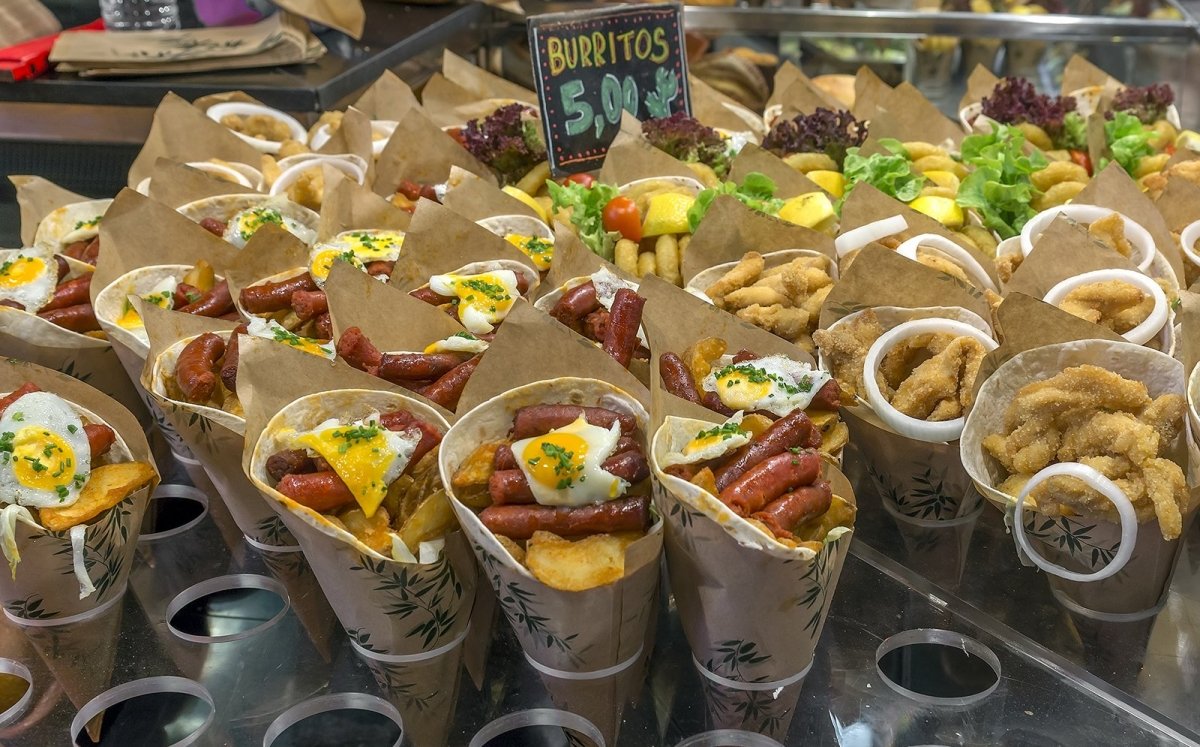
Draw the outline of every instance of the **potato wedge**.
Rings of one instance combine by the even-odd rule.
[[[457,490],[476,485],[486,485],[494,469],[493,464],[495,453],[503,443],[497,442],[484,443],[477,447],[459,467],[451,478],[451,486]]]
[[[538,531],[527,541],[525,563],[535,577],[550,587],[566,591],[581,591],[613,583],[624,576],[624,552],[637,535],[596,534],[576,541],[564,539],[552,533]]]
[[[93,468],[76,502],[70,505],[57,508],[44,508],[39,510],[40,523],[50,531],[64,531],[72,527],[89,521],[120,502],[155,478],[157,473],[151,464],[136,462],[116,463]]]
[[[404,523],[399,532],[402,539],[412,552],[416,553],[421,542],[437,539],[445,536],[456,524],[456,519],[444,489],[432,493],[418,505],[415,511]]]
[[[524,565],[526,556],[524,548],[515,541],[502,535],[494,535],[499,543],[513,558],[517,562]]]

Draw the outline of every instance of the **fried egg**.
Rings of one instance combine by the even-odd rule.
[[[77,221],[72,228],[59,240],[62,246],[66,246],[81,241],[89,241],[99,235],[99,227],[104,214],[98,214],[89,218]]]
[[[244,248],[249,239],[265,224],[272,223],[280,226],[307,244],[311,244],[316,238],[315,232],[295,219],[283,214],[278,208],[267,205],[261,205],[237,212],[229,221],[223,236],[225,240],[239,248]]]
[[[762,410],[782,417],[794,410],[808,407],[813,398],[831,378],[828,373],[780,355],[773,355],[736,363],[728,355],[722,357],[702,383],[703,390],[716,393],[724,405],[732,409],[750,412]]]
[[[173,276],[169,276],[160,280],[145,290],[139,289],[129,297],[137,296],[146,302],[167,310],[174,309],[174,293],[180,281]],[[144,327],[143,321],[131,300],[127,297],[121,314],[116,321],[117,325],[124,329],[136,330]]]
[[[457,298],[458,318],[467,330],[476,334],[484,334],[493,331],[496,325],[505,318],[520,294],[518,288],[516,272],[510,270],[496,270],[478,274],[468,275],[447,274],[430,277],[429,288],[440,295]]]
[[[294,444],[324,458],[347,486],[368,519],[373,515],[387,494],[389,487],[401,474],[408,464],[421,438],[420,430],[412,429],[401,432],[387,430],[380,425],[379,413],[371,413],[366,417],[346,424],[336,419],[327,420],[311,430],[297,432],[292,440]]]
[[[0,300],[10,300],[20,303],[28,312],[35,313],[50,301],[58,284],[58,269],[52,251],[42,248],[0,251]]]
[[[336,359],[336,352],[332,341],[322,342],[316,339],[303,337],[289,331],[276,321],[255,317],[250,320],[247,329],[248,334],[260,338],[277,341],[291,346],[304,352],[332,360]]]
[[[458,332],[442,340],[437,341],[427,346],[423,352],[427,354],[450,352],[458,352],[476,354],[486,351],[489,344],[468,332]]]
[[[537,503],[549,506],[580,506],[601,503],[621,496],[629,486],[626,481],[603,470],[600,465],[612,454],[621,435],[620,423],[615,422],[609,429],[589,424],[582,415],[577,420],[547,434],[514,442],[511,447],[519,467],[525,476]]]
[[[662,466],[667,467],[680,464],[691,464],[716,459],[739,448],[752,440],[751,434],[740,427],[743,416],[743,412],[738,412],[721,425],[699,431],[684,446],[680,452],[666,455],[661,462]]]
[[[638,285],[632,282],[623,279],[606,268],[604,268],[589,276],[596,290],[597,299],[603,308],[610,311],[617,291],[624,288],[634,291],[638,291]],[[639,326],[637,336],[642,346],[649,347],[643,328]]]
[[[554,252],[554,242],[545,238],[518,234],[507,234],[505,239],[529,257],[533,262],[539,272],[545,272],[549,270]]]
[[[21,397],[7,408],[0,420],[0,502],[32,507],[59,507],[74,504],[90,472],[91,460],[90,446],[80,417],[66,401],[55,395],[45,392],[34,392]]]
[[[400,231],[378,230],[342,232],[328,242],[315,245],[309,254],[309,272],[319,287],[323,287],[334,262],[340,260],[348,262],[360,270],[365,268],[366,264],[377,261],[394,261],[399,258],[405,234]]]

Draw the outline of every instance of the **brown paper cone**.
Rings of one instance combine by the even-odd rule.
[[[615,265],[603,259],[585,246],[571,226],[555,220],[553,228],[555,235],[555,251],[549,271],[539,289],[538,300],[538,307],[543,308],[541,298],[555,294],[561,290],[568,281],[591,274],[603,269],[636,284],[637,278],[622,271]]]
[[[1153,238],[1159,254],[1167,260],[1174,275],[1176,286],[1185,278],[1182,252],[1162,215],[1151,201],[1119,164],[1114,162],[1092,178],[1087,187],[1071,201],[1075,204],[1092,204],[1118,211],[1144,227]]]
[[[157,158],[166,158],[180,163],[216,159],[246,164],[257,169],[262,166],[261,154],[222,125],[208,118],[204,112],[173,93],[168,93],[156,109],[150,131],[143,147],[130,169],[128,184],[132,188],[151,175]]]
[[[1062,217],[1057,217],[1039,237],[1030,253],[1017,269],[1005,287],[1005,294],[1021,293],[1041,299],[1060,281],[1091,271],[1105,269],[1137,270],[1133,262],[1090,236],[1085,228]]]
[[[398,122],[409,109],[420,105],[409,86],[399,76],[387,69],[359,98],[352,106],[374,120],[380,120]]]
[[[406,230],[411,220],[410,214],[396,207],[367,188],[344,178],[326,195],[321,207],[318,240],[325,241],[345,231],[364,229]]]
[[[883,108],[891,92],[892,88],[867,66],[863,65],[857,71],[855,77],[855,100],[852,112],[857,120],[870,120],[879,109]]]
[[[401,182],[406,180],[423,184],[441,184],[449,178],[451,167],[457,166],[490,181],[496,180],[489,169],[461,146],[421,109],[415,106],[404,114],[375,164],[376,173],[373,190],[387,199],[395,194]]]
[[[975,104],[980,104],[984,98],[988,97],[1000,80],[992,71],[981,64],[977,64],[972,70],[967,80],[967,88],[959,103],[960,112]]]
[[[705,700],[707,727],[713,729],[735,729],[764,735],[777,740],[784,740],[790,728],[804,684],[804,679],[786,686],[763,689],[756,687],[749,689],[743,684],[724,678],[718,679],[705,669],[697,667]]]
[[[639,179],[654,177],[682,176],[695,179],[695,173],[684,163],[653,146],[640,136],[640,126],[636,136],[623,132],[617,135],[607,153],[598,177],[599,181],[615,185],[624,185]]]
[[[882,111],[877,111],[870,118],[872,139],[890,137],[905,141],[921,141],[939,145],[950,144],[955,151],[965,135],[960,124],[945,117],[937,107],[910,83],[904,81],[888,94],[881,105]]]
[[[655,435],[651,455],[657,480],[655,502],[666,523],[665,551],[671,587],[694,660],[708,673],[738,683],[769,683],[778,688],[800,683],[810,667],[850,543],[852,529],[835,530],[817,553],[802,549],[791,550],[762,536],[759,530],[751,530],[760,546],[746,545],[711,516],[717,516],[718,499],[680,479],[663,472],[657,465],[669,449],[669,433],[677,427],[694,432],[721,420],[718,415],[705,420],[669,417]],[[833,493],[854,505],[853,489],[837,468],[826,466],[826,478],[833,484]]]
[[[0,573],[0,594],[6,615],[11,619],[66,622],[95,614],[96,610],[117,604],[125,591],[144,511],[150,494],[158,482],[157,473],[148,485],[136,491],[88,523],[85,535],[84,560],[95,591],[81,600],[72,565],[72,544],[68,531],[52,532],[20,522],[16,524],[15,541],[21,559],[11,573]],[[0,367],[0,391],[12,392],[28,381],[70,402],[91,421],[107,424],[116,431],[117,440],[106,462],[136,461],[153,464],[145,437],[139,424],[125,408],[99,391],[68,376],[24,361],[8,359]]]
[[[312,361],[299,361],[296,352],[269,341],[246,337],[240,342],[238,390],[247,414],[246,447],[242,465],[260,492],[280,510],[283,520],[300,544],[340,621],[358,647],[380,654],[405,655],[427,652],[465,638],[474,593],[475,569],[463,535],[455,530],[444,538],[445,545],[432,561],[409,563],[393,560],[368,549],[347,533],[269,487],[264,462],[278,447],[274,441],[276,427],[268,424],[310,405],[324,414],[308,427],[334,413],[361,411],[369,405],[381,409],[405,408],[438,427],[448,428],[441,416],[383,381],[342,364],[307,355]],[[280,370],[292,371],[294,376],[278,377]],[[294,404],[301,397],[308,398],[298,406]]]
[[[443,49],[442,72],[446,79],[467,90],[477,98],[509,98],[536,105],[538,101],[536,93],[476,66],[448,49]]]
[[[218,195],[251,193],[255,190],[227,180],[219,178],[193,167],[164,158],[160,158],[155,161],[150,177],[149,196],[154,200],[172,208],[176,208],[193,201]]]
[[[428,284],[431,275],[456,271],[472,263],[503,260],[519,263],[537,275],[537,269],[530,258],[505,240],[448,208],[428,200],[422,200],[418,204],[405,238],[402,260],[397,263],[389,281],[390,285],[408,292]],[[537,284],[533,283],[526,295],[531,298],[536,294]]]
[[[644,683],[650,653],[647,649],[639,658],[632,661],[621,671],[606,677],[583,679],[563,677],[539,670],[539,676],[556,708],[574,713],[588,720],[600,730],[607,744],[613,745],[618,744],[623,712],[626,706],[638,696]]]
[[[370,670],[385,699],[396,707],[403,717],[406,742],[433,747],[446,747],[455,719],[464,646],[460,643],[439,654],[417,660],[412,657],[385,657],[356,647],[356,653]]]
[[[651,624],[657,591],[662,534],[661,521],[626,549],[623,578],[611,584],[577,592],[557,590],[539,581],[504,548],[473,511],[458,500],[451,489],[452,504],[467,537],[525,653],[538,669],[566,677],[571,673],[599,673],[635,660],[644,653],[646,629]],[[515,411],[524,405],[566,403],[612,406],[635,415],[644,434],[649,418],[643,406],[628,393],[601,380],[564,377],[552,378],[555,371],[540,373],[537,361],[527,356],[509,379],[484,371],[483,365],[507,357],[499,337],[512,332],[507,322],[470,383],[490,383],[492,397],[462,416],[442,444],[440,466],[445,484],[479,444],[505,439]],[[577,356],[572,370],[593,372]],[[526,384],[531,375],[537,379]]]
[[[506,194],[490,182],[468,172],[455,169],[451,176],[449,188],[442,202],[444,206],[473,221],[477,221],[490,217],[504,215],[526,215],[541,220],[541,217],[526,204]]]
[[[13,175],[8,178],[16,190],[17,201],[20,208],[21,228],[20,234],[23,246],[33,246],[37,229],[44,218],[56,209],[76,203],[89,201],[89,198],[64,189],[41,177]]]
[[[150,394],[189,450],[200,462],[241,532],[252,545],[261,550],[273,547],[295,548],[296,542],[274,509],[246,477],[241,467],[244,444],[244,419],[234,414],[170,398],[165,377],[174,375],[176,359],[185,345],[203,332],[214,332],[228,342],[235,322],[202,318],[163,310],[148,304],[141,304],[143,316],[151,341],[147,362],[139,373],[141,384]]]
[[[264,551],[260,555],[273,577],[287,589],[292,612],[296,615],[321,659],[327,664],[331,664],[336,652],[340,638],[339,624],[336,616],[320,588],[317,578],[303,553],[297,548],[283,552]]]
[[[1073,54],[1063,69],[1061,92],[1067,94],[1091,86],[1103,86],[1113,83],[1120,84],[1104,71],[1078,54]]]
[[[759,172],[766,175],[776,183],[776,198],[789,198],[823,190],[803,174],[793,169],[772,153],[763,149],[759,146],[751,143],[746,145],[732,161],[728,178],[730,181],[741,183],[749,173]]]
[[[689,74],[691,113],[699,121],[708,126],[732,132],[752,132],[757,139],[767,132],[762,117],[697,77]]]
[[[366,17],[361,0],[281,0],[275,4],[284,10],[316,23],[342,32],[357,40],[362,38]]]
[[[1054,376],[1066,368],[1090,363],[1146,385],[1151,398],[1172,392],[1183,394],[1185,386],[1182,365],[1162,353],[1128,343],[1099,340],[1078,340],[1029,349],[1004,362],[981,386],[961,439],[961,456],[964,467],[986,498],[1010,516],[1015,499],[994,488],[1003,479],[1002,468],[983,451],[982,441],[988,434],[1000,432],[1005,409],[1022,386]],[[1139,525],[1131,559],[1115,576],[1084,583],[1049,577],[1056,598],[1074,612],[1102,619],[1137,619],[1155,614],[1162,603],[1182,541],[1164,541],[1157,520]],[[1036,550],[1052,563],[1076,572],[1092,573],[1107,565],[1117,553],[1120,537],[1120,526],[1107,518],[1094,516],[1048,517],[1030,508],[1025,511],[1024,527]],[[1197,458],[1197,450],[1186,428],[1168,456],[1183,465]],[[1186,534],[1194,514],[1196,495],[1184,513],[1183,530]]]
[[[697,274],[716,265],[740,261],[747,251],[755,251],[761,254],[790,249],[806,249],[818,251],[836,262],[833,240],[825,234],[780,220],[755,211],[731,196],[720,196],[713,201],[704,220],[693,235],[682,260],[682,273],[685,284],[690,283]]]

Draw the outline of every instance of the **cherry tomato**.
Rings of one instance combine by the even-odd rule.
[[[562,182],[564,184],[579,184],[586,188],[590,188],[596,181],[594,177],[587,173],[578,173],[567,176]]]
[[[1174,156],[1176,152],[1176,146],[1172,143],[1173,144],[1168,144],[1164,150],[1168,155]]]
[[[453,128],[445,131],[446,133],[452,137],[458,144],[464,147],[466,146],[465,137],[464,138],[463,128]]]
[[[602,217],[605,230],[620,233],[623,237],[636,242],[640,241],[642,237],[641,215],[634,201],[630,198],[618,196],[609,201],[603,210]]]
[[[1093,172],[1092,163],[1089,155],[1086,151],[1080,150],[1070,150],[1069,153],[1072,161],[1078,165],[1082,166],[1090,176]]]

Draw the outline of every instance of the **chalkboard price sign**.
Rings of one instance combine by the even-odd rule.
[[[620,126],[622,111],[628,111],[639,119],[663,117],[679,111],[690,112],[681,6],[677,4],[625,5],[589,11],[538,15],[528,19],[528,32],[537,90],[542,112],[550,164],[555,173],[587,171],[599,167]]]

